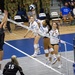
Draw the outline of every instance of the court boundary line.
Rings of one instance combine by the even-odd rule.
[[[72,63],[73,63],[75,62],[63,56],[61,56],[62,58]]]
[[[34,58],[28,54],[21,50],[10,44],[6,42],[5,43],[5,44],[13,48],[17,51],[23,54],[36,61],[46,67],[52,70],[61,75],[65,75],[63,73],[55,69],[50,66],[49,66],[46,64],[35,58]]]

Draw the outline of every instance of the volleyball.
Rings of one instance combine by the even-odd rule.
[[[30,10],[35,9],[35,5],[33,4],[32,3],[29,7]]]

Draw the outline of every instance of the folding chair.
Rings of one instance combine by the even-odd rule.
[[[20,15],[16,15],[15,17],[14,15],[14,20],[19,23],[23,24],[24,22],[22,20]],[[15,25],[15,29],[19,28],[23,28],[20,26]]]
[[[60,14],[59,16],[58,12],[52,12],[50,13],[50,17],[52,21],[52,22],[56,22],[60,23],[61,21]]]

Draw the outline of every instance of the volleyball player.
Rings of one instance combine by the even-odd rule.
[[[44,49],[46,61],[46,64],[50,63],[49,62],[49,45],[51,48],[50,43],[50,38],[49,38],[45,36],[44,36],[43,40],[44,44]],[[47,35],[52,28],[51,24],[50,26],[50,21],[47,19],[45,20],[46,22],[47,29],[43,31],[45,31],[45,35],[46,33]],[[46,30],[47,30],[47,31],[46,32]],[[43,33],[43,32],[42,31],[42,33]]]
[[[34,17],[31,17],[30,20],[30,27],[28,28],[32,29],[32,34],[30,35],[34,34],[34,54],[31,56],[35,57],[36,57],[36,56],[39,52],[39,46],[38,42],[40,38],[40,37],[37,33],[38,29],[39,31],[39,26],[37,22],[35,21]]]
[[[1,64],[3,56],[3,51],[4,39],[5,35],[4,30],[6,26],[7,20],[7,15],[8,15],[7,11],[4,11],[5,14],[3,19],[1,23],[0,24],[0,74],[1,72]]]
[[[38,23],[35,21],[33,16],[30,17],[29,25],[29,29],[27,33],[26,33],[24,37],[26,37],[26,35],[31,31],[29,30],[33,30],[34,34],[37,35],[35,34],[39,28]],[[33,33],[32,32],[32,34],[33,34]]]
[[[39,44],[38,43],[41,36],[45,37],[45,36],[49,30],[50,28],[51,30],[50,22],[49,24],[49,20],[45,19],[47,20],[45,20],[40,21],[39,19],[38,24],[39,24],[39,28],[38,32],[37,30],[38,34],[35,39],[34,42],[34,46],[35,50],[33,55],[31,56],[36,57],[37,57],[38,54],[40,50],[38,50],[39,48]],[[47,51],[49,44],[50,43],[48,38],[44,38],[44,48],[46,57],[48,57],[48,49]]]
[[[33,57],[37,55],[39,51],[39,44],[38,43],[40,36],[38,36],[37,32],[39,29],[39,25],[38,24],[34,19],[34,17],[30,17],[30,19],[29,23],[30,21],[29,26],[30,24],[29,29],[27,32],[24,37],[30,32],[31,29],[32,31],[30,35],[31,38],[32,34],[34,34],[34,54],[32,55]]]
[[[11,58],[11,61],[6,64],[3,70],[3,75],[16,75],[17,71],[21,72],[20,73],[20,75],[24,75],[24,74],[21,67],[20,67],[16,56],[14,54]]]
[[[35,25],[32,25],[33,24],[32,21],[34,22],[34,18],[32,16],[30,20],[30,27],[29,28],[31,28],[33,31],[35,36],[34,38],[34,52],[33,54],[32,57],[37,57],[38,54],[39,54],[40,50],[39,50],[39,45],[38,43],[41,36],[45,36],[45,34],[50,30],[51,30],[51,26],[48,19],[40,21],[40,20],[37,20],[37,22],[39,26],[37,27],[36,23]],[[44,50],[45,50],[45,55],[48,60],[48,54],[49,54],[48,47],[49,47],[50,41],[49,41],[49,38],[46,37],[44,38]],[[29,33],[29,30],[24,37]],[[33,26],[35,26],[35,28],[33,29]],[[40,34],[38,35],[38,31]],[[36,21],[35,22],[36,22]],[[35,25],[36,25],[36,26]],[[35,29],[35,30],[34,29]],[[35,31],[35,32],[34,32]]]
[[[53,49],[50,48],[50,51],[52,60],[52,64],[55,64],[58,59],[59,64],[60,63],[58,67],[58,68],[62,68],[61,67],[60,55],[58,54],[59,46],[59,38],[58,40],[59,34],[59,28],[57,23],[53,22],[52,26],[52,30],[49,32],[50,36],[50,42],[51,44],[50,45]]]

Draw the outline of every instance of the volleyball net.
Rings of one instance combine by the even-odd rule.
[[[70,52],[70,51],[67,50],[68,49],[68,46],[74,47],[75,48],[73,44],[60,39],[59,39],[61,41],[62,45],[60,46],[60,53],[61,53],[62,64],[63,64],[63,66],[62,69],[59,70],[59,69],[56,69],[55,67],[54,68],[42,62],[39,59],[31,57],[30,55],[25,52],[17,48],[18,48],[7,42],[4,43],[7,44],[9,46],[22,53],[23,54],[43,65],[46,67],[57,73],[56,75],[73,75],[73,68],[72,65],[73,65],[74,61],[75,58],[74,58],[75,55],[73,51]],[[16,39],[24,39],[25,32],[27,32],[27,31],[35,32],[31,29],[28,26],[21,23],[19,23],[15,21],[14,20],[8,19],[9,22],[11,22],[12,24],[15,24],[13,26],[17,25],[18,26],[24,29],[20,29],[20,31],[19,30],[16,30],[14,31],[14,28],[12,32],[12,34],[10,34],[13,37],[13,36],[16,37]],[[41,33],[37,32],[38,34],[41,35],[43,38],[45,36],[47,37],[50,38],[50,36],[49,35],[45,35],[42,33],[42,34]],[[63,53],[61,48],[63,47],[65,47],[63,48],[64,49],[64,52]],[[12,40],[9,37],[8,40]],[[5,35],[8,36],[8,35]],[[24,31],[26,31],[24,32]],[[30,36],[30,34],[29,35]],[[61,47],[61,46],[63,46]],[[74,50],[75,51],[75,49]],[[55,37],[54,37],[55,38]],[[74,54],[74,55],[73,54]]]

